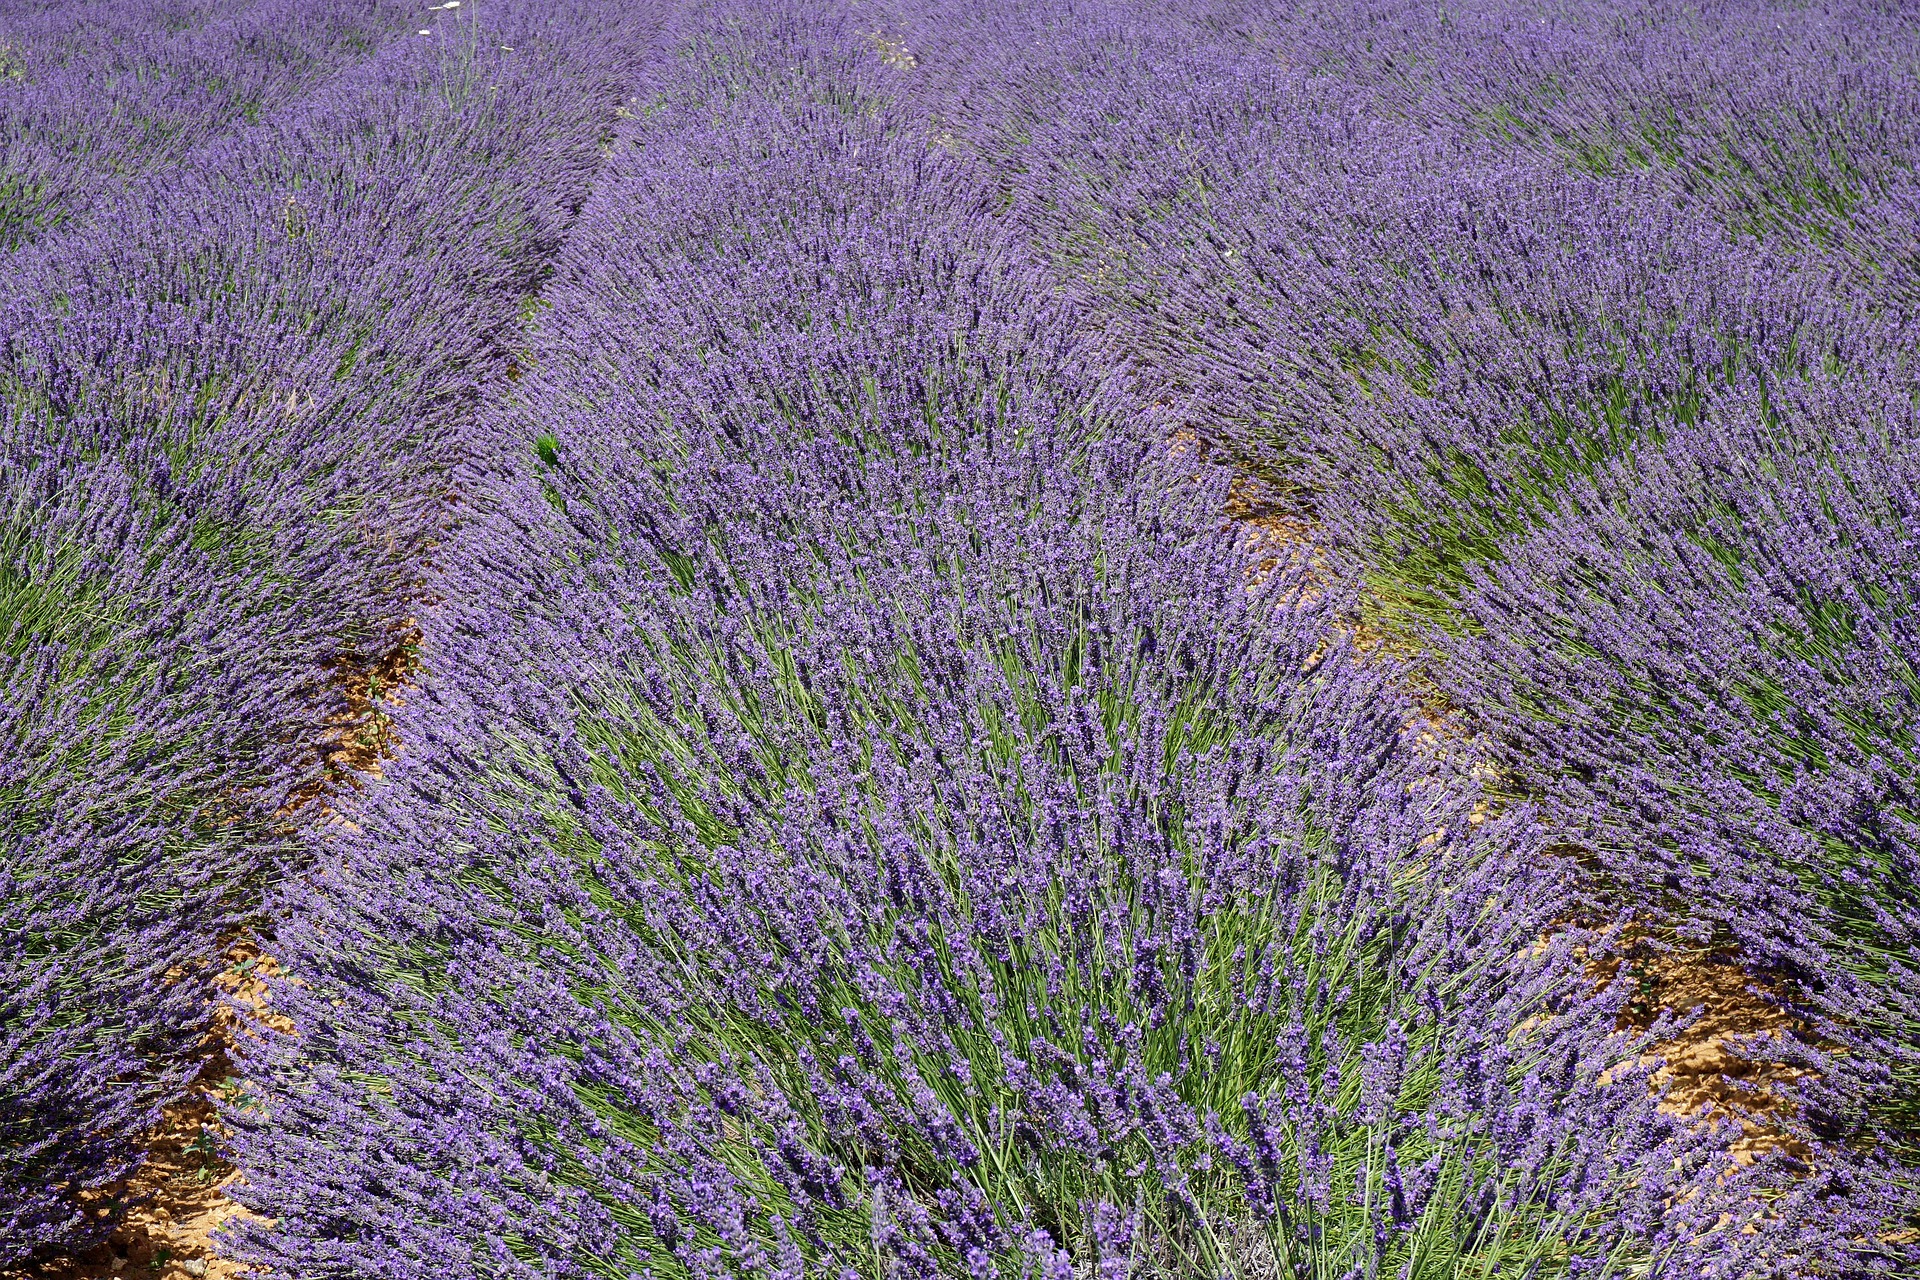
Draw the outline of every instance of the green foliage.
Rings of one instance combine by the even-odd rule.
[[[0,250],[10,250],[32,241],[48,229],[58,226],[65,218],[49,185],[46,181],[11,174],[0,175]]]

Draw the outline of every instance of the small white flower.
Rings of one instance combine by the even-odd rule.
[[[432,32],[428,29],[420,29],[417,34],[421,36],[429,36]]]

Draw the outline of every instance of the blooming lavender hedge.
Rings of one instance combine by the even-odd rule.
[[[1874,1275],[1911,1269],[1920,1069],[1911,643],[1914,28],[1890,8],[1769,6],[1094,4],[540,6],[181,0],[126,8],[16,5],[1,14],[0,733],[0,1101],[0,1266],[105,1231],[75,1200],[129,1169],[140,1132],[185,1085],[224,942],[251,927],[288,967],[273,999],[298,1028],[244,1045],[245,1091],[226,1110],[250,1208],[229,1247],[283,1275]],[[1603,982],[1626,925],[1737,952],[1791,1018],[1788,1147],[1737,1166],[1726,1126],[1658,1113],[1646,1035],[1620,1032],[1627,984]],[[413,633],[424,661],[385,784],[343,794],[315,750],[342,683]],[[1252,506],[1309,528],[1310,546],[1279,546],[1220,517]],[[1410,700],[1423,686],[1483,734],[1453,747]]]
[[[1883,354],[1910,340],[1907,270],[1914,219],[1901,158],[1913,150],[1899,106],[1912,91],[1907,26],[1864,12],[1850,16],[1846,47],[1821,15],[1799,14],[1794,35],[1778,36],[1775,11],[1726,10],[1687,21],[1565,5],[1520,39],[1504,6],[1464,11],[1436,24],[1428,11],[1389,4],[1282,18],[1258,6],[1182,11],[1151,25],[1120,4],[1085,19],[1032,19],[1004,46],[982,34],[1021,15],[996,11],[963,26],[924,19],[911,37],[929,70],[959,60],[964,90],[928,95],[953,130],[1004,175],[1008,201],[1071,284],[1097,300],[1112,362],[1135,370],[1170,421],[1231,449],[1357,552],[1388,614],[1443,615],[1468,573],[1549,504],[1561,481],[1700,411],[1700,399],[1748,368],[1790,378],[1831,364],[1880,371]],[[1672,166],[1576,163],[1539,134],[1490,127],[1489,112],[1535,78],[1570,82],[1575,65],[1640,108],[1707,62],[1714,72],[1674,128],[1695,163],[1722,146],[1716,132],[1794,112],[1838,130],[1863,117],[1849,144],[1880,177],[1850,199],[1857,226],[1758,236]],[[1763,114],[1734,70],[1764,29],[1797,52],[1798,90],[1762,80],[1785,99]],[[1775,139],[1782,166],[1822,158],[1817,144],[1792,135]],[[1583,84],[1564,91],[1594,111],[1613,99]],[[1887,239],[1871,257],[1849,248],[1853,232]],[[1784,191],[1782,217],[1812,198]],[[1870,104],[1842,111],[1849,90]]]
[[[1359,661],[1335,625],[1352,601],[1219,527],[1225,477],[1168,454],[1156,421],[1107,384],[1078,307],[1054,297],[1017,221],[995,218],[992,187],[906,107],[859,27],[792,12],[725,10],[682,23],[678,56],[644,85],[548,291],[525,378],[492,434],[512,446],[464,480],[472,511],[442,552],[444,602],[424,619],[426,677],[399,717],[405,753],[288,903],[276,1004],[301,1030],[248,1045],[255,1098],[228,1111],[248,1183],[236,1194],[273,1224],[242,1228],[237,1247],[259,1264],[300,1275],[1145,1274],[1671,1274],[1851,1258],[1862,1223],[1774,1160],[1738,1171],[1703,1132],[1656,1113],[1635,1045],[1613,1030],[1626,992],[1585,975],[1605,936],[1552,930],[1572,885],[1524,813],[1486,820],[1477,786],[1424,732],[1392,663]]]
[[[1705,942],[1730,941],[1785,986],[1813,1041],[1803,1061],[1821,1077],[1810,1106],[1822,1130],[1861,1141],[1913,1135],[1920,1117],[1920,854],[1913,823],[1913,402],[1889,402],[1879,389],[1836,378],[1821,386],[1771,389],[1753,379],[1714,406],[1706,422],[1635,458],[1631,484],[1612,469],[1570,490],[1559,513],[1480,576],[1461,604],[1477,633],[1444,644],[1444,686],[1500,731],[1509,765],[1605,863],[1608,896],[1632,895]]]
[[[319,734],[345,704],[337,673],[395,645],[418,595],[421,560],[441,524],[458,434],[482,387],[505,381],[514,331],[590,171],[614,102],[615,66],[646,40],[644,22],[591,7],[556,20],[539,6],[497,5],[437,19],[437,37],[406,36],[263,123],[201,148],[188,168],[127,187],[72,231],[13,253],[0,300],[0,428],[5,504],[0,522],[0,807],[6,812],[0,939],[0,1261],[85,1243],[111,1228],[111,1203],[81,1213],[77,1192],[113,1183],[139,1158],[140,1135],[196,1069],[216,959],[235,928],[259,918],[262,891],[300,864],[292,833],[324,781]],[[302,69],[282,47],[277,77]]]

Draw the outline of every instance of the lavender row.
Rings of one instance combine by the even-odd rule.
[[[1915,73],[1916,32],[1897,12],[1867,3],[1826,6],[1714,5],[1684,15],[1660,6],[1559,5],[1516,23],[1514,10],[1496,3],[1447,13],[1389,4],[1344,14],[1342,22],[1297,22],[1300,60],[1362,84],[1386,107],[1444,127],[1463,128],[1603,178],[1638,173],[1650,176],[1682,203],[1698,205],[1726,229],[1788,254],[1827,253],[1844,262],[1853,285],[1912,306],[1916,299],[1914,150],[1920,143],[1920,77]]]
[[[1433,399],[1432,427],[1367,432],[1395,495],[1382,520],[1379,487],[1348,483],[1323,507],[1336,538],[1403,567],[1429,548],[1502,585],[1463,602],[1470,637],[1445,623],[1429,636],[1461,701],[1505,736],[1508,762],[1606,872],[1602,892],[1711,943],[1733,940],[1830,1053],[1802,1049],[1822,1083],[1807,1106],[1825,1132],[1867,1147],[1885,1136],[1888,1110],[1910,1144],[1919,1031],[1910,1001],[1916,950],[1911,841],[1903,833],[1905,702],[1897,679],[1907,567],[1897,551],[1913,424],[1911,242],[1917,229],[1906,27],[1870,13],[1798,16],[1725,11],[1696,27],[1653,21],[1603,40],[1589,17],[1577,100],[1669,123],[1663,164],[1599,165],[1582,203],[1528,218],[1577,246],[1622,245],[1540,294],[1578,300],[1613,263],[1645,258],[1693,294],[1673,306],[1606,297],[1594,322],[1556,319],[1556,333],[1650,329],[1695,380],[1683,399],[1641,350],[1615,384],[1614,413],[1589,416],[1586,455],[1538,480],[1507,463],[1490,466],[1449,418],[1535,436],[1518,453],[1530,465],[1552,402],[1534,408],[1499,376],[1519,362],[1478,358],[1508,403],[1490,413],[1439,380],[1369,387],[1377,403]],[[1579,210],[1627,194],[1670,222],[1595,228]],[[1462,555],[1452,522],[1501,505],[1515,512]],[[1503,75],[1498,57],[1460,57],[1461,77]],[[1551,38],[1528,38],[1529,66],[1559,55]],[[1426,312],[1457,332],[1464,309],[1451,300]],[[1565,132],[1544,158],[1564,161]],[[1646,610],[1665,619],[1650,638]]]
[[[1468,570],[1549,505],[1563,480],[1701,413],[1701,400],[1746,370],[1792,379],[1836,365],[1884,382],[1913,336],[1899,236],[1915,229],[1913,201],[1882,191],[1888,205],[1860,223],[1894,237],[1877,284],[1843,248],[1733,234],[1713,202],[1685,197],[1666,169],[1590,172],[1555,150],[1489,132],[1465,101],[1490,109],[1534,75],[1562,26],[1584,32],[1586,78],[1600,80],[1660,51],[1691,67],[1672,27],[1568,5],[1541,31],[1495,5],[1427,32],[1432,17],[1393,5],[1284,19],[1253,6],[1144,24],[1123,5],[1064,22],[995,11],[972,25],[922,19],[904,28],[929,70],[959,62],[966,91],[931,95],[954,129],[1003,174],[1009,200],[1071,284],[1098,297],[1112,361],[1133,371],[1170,422],[1229,448],[1379,569],[1378,594],[1390,614],[1442,616]],[[1812,113],[1857,71],[1830,49],[1792,68],[1807,83],[1778,107]],[[1761,17],[1728,11],[1696,20],[1695,52],[1751,36]],[[1904,27],[1862,14],[1851,30],[1857,42],[1897,45]],[[1862,140],[1897,177],[1904,135]],[[1001,45],[979,34],[1001,22],[1026,26],[1027,40]],[[1486,48],[1501,27],[1514,31],[1504,57]]]
[[[483,387],[505,381],[522,312],[589,177],[617,95],[621,63],[646,33],[621,13],[586,9],[556,20],[537,7],[497,5],[473,21],[442,18],[435,36],[395,44],[274,119],[201,152],[191,169],[129,189],[105,221],[21,254],[0,293],[0,555],[0,802],[6,809],[0,1042],[0,1257],[84,1244],[112,1226],[106,1201],[81,1213],[77,1193],[112,1183],[138,1156],[142,1132],[183,1085],[208,1018],[212,969],[232,930],[261,916],[261,894],[300,864],[292,829],[311,817],[323,784],[322,727],[346,712],[345,680],[399,642],[418,595],[422,561],[444,522],[460,431]]]
[[[1733,1169],[1706,1133],[1656,1113],[1636,1044],[1613,1030],[1626,993],[1585,976],[1607,934],[1550,933],[1573,888],[1523,812],[1487,821],[1472,778],[1428,746],[1392,664],[1358,662],[1336,629],[1351,600],[1288,569],[1253,574],[1259,552],[1217,520],[1227,476],[1167,456],[1158,420],[1115,391],[1078,303],[1061,299],[981,172],[898,96],[903,57],[862,23],[762,6],[688,18],[672,61],[638,94],[552,284],[493,462],[466,475],[473,516],[450,535],[424,637],[426,677],[399,717],[407,750],[288,905],[276,1005],[300,1030],[249,1045],[257,1098],[231,1109],[247,1204],[273,1223],[242,1230],[241,1253],[289,1275],[965,1275],[1682,1273],[1834,1261],[1870,1273],[1880,1203],[1849,1204],[1775,1160]]]
[[[424,5],[388,0],[358,0],[350,4],[316,4],[309,0],[268,0],[262,3],[97,5],[72,3],[44,11],[0,16],[0,230],[0,247],[14,248],[84,218],[99,202],[141,175],[166,172],[224,133],[270,116],[402,32],[410,36],[422,23]]]

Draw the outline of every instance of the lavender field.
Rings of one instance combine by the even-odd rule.
[[[326,1278],[1488,1280],[1920,1276],[1920,12],[1899,1],[1283,0],[0,0],[0,1275]]]

